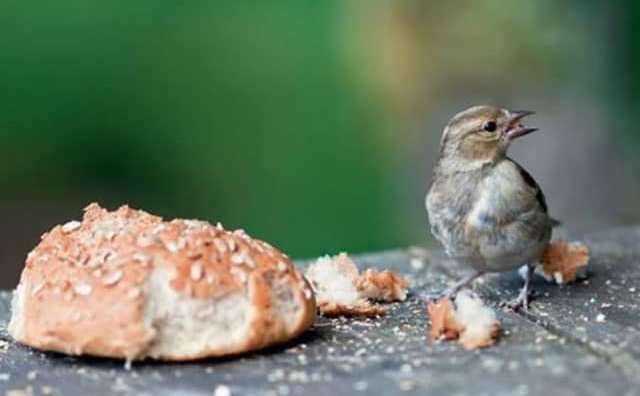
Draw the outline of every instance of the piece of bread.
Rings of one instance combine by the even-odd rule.
[[[371,304],[369,300],[389,302],[406,300],[408,283],[403,278],[392,272],[386,271],[381,272],[369,269],[361,274],[353,261],[347,254],[343,253],[333,257],[327,256],[320,258],[306,270],[305,274],[315,291],[319,310],[325,316],[331,317],[342,316],[363,316],[367,317],[384,315],[387,311],[379,306]]]
[[[358,278],[356,284],[359,292],[361,296],[377,301],[389,302],[400,301],[405,301],[407,297],[408,282],[404,278],[393,272],[388,270],[378,271],[370,269],[366,269]]]
[[[57,351],[73,355],[89,355],[136,360],[147,358],[178,361],[237,354],[263,348],[290,340],[309,328],[315,320],[316,305],[312,290],[287,256],[266,243],[249,237],[244,231],[225,231],[222,226],[194,220],[174,220],[166,223],[159,217],[124,206],[110,213],[94,204],[86,208],[83,222],[72,221],[43,235],[41,243],[28,255],[20,283],[14,293],[9,333],[19,342],[41,350]]]
[[[550,243],[545,250],[541,262],[542,265],[536,268],[536,271],[542,275],[547,281],[554,282],[558,284],[566,284],[571,283],[585,276],[586,270],[590,256],[589,248],[581,242],[569,242],[558,240]]]
[[[495,313],[490,307],[486,306],[480,298],[468,290],[462,290],[455,296],[455,306],[448,297],[428,304],[427,311],[431,322],[430,337],[432,341],[445,340],[457,340],[465,349],[470,350],[487,347],[495,344],[500,333],[501,327]]]

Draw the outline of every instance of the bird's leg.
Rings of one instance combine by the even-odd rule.
[[[531,294],[531,288],[530,283],[534,273],[535,265],[528,264],[522,267],[525,270],[519,271],[522,275],[524,279],[524,284],[517,298],[513,301],[507,304],[508,308],[517,311],[521,309],[525,312],[528,312],[528,310]]]
[[[476,271],[466,276],[451,287],[444,291],[443,297],[451,298],[457,294],[461,289],[466,287],[471,284],[474,280],[484,274],[480,271]]]
[[[455,284],[449,288],[445,290],[440,293],[434,295],[425,293],[421,294],[422,298],[429,301],[438,300],[445,298],[452,299],[462,288],[466,287],[470,284],[476,279],[485,273],[482,271],[476,271],[469,274],[463,278]]]

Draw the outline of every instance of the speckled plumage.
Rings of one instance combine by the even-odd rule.
[[[529,185],[522,175],[525,171],[509,158],[505,157],[497,163],[480,169],[446,175],[436,176],[427,199],[427,206],[433,235],[441,242],[450,256],[464,262],[480,271],[506,271],[516,269],[530,261],[537,261],[549,240],[551,235],[551,221],[545,210],[544,198],[537,185]]]
[[[549,215],[545,198],[539,186],[527,171],[506,155],[510,143],[516,138],[535,130],[521,125],[520,120],[531,112],[514,112],[489,106],[477,106],[456,115],[445,128],[441,142],[440,155],[426,200],[426,205],[433,235],[442,243],[449,256],[476,269],[476,276],[486,272],[494,272],[514,270],[524,265],[531,265],[538,261],[550,239],[555,221]]]

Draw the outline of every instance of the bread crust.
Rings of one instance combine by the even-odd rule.
[[[315,320],[315,298],[307,282],[288,257],[268,244],[250,237],[243,230],[227,231],[221,226],[193,220],[175,220],[167,222],[156,216],[124,206],[110,213],[95,203],[86,207],[83,221],[57,226],[43,236],[39,245],[29,254],[15,295],[9,332],[17,341],[35,348],[77,355],[82,354],[136,360],[150,356],[162,360],[189,360],[248,352],[290,340],[309,328]],[[235,296],[246,303],[246,315],[238,318],[238,326],[227,330],[234,335],[220,338],[229,341],[206,343],[190,348],[157,348],[158,343],[168,343],[162,325],[173,320],[171,315],[183,305],[194,303],[201,309],[217,309],[219,303]],[[152,301],[151,278],[156,273],[167,274],[167,293],[175,294],[176,308],[160,307],[169,311],[158,310],[158,302]],[[179,319],[193,321],[196,325],[206,327],[208,323],[199,323],[199,315]]]

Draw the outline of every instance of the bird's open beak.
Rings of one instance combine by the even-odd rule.
[[[506,132],[507,138],[511,141],[535,131],[539,128],[531,128],[523,126],[520,121],[527,116],[535,113],[531,111],[509,111],[510,115],[508,125]]]

